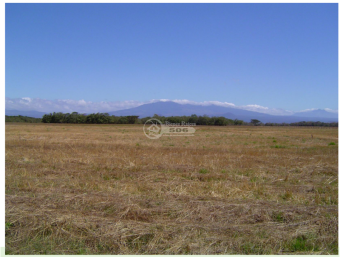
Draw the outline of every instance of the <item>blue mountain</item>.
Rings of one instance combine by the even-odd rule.
[[[338,117],[332,113],[330,116],[328,111],[320,110],[323,112],[302,112],[297,114],[286,116],[272,115],[251,111],[229,107],[225,107],[214,105],[203,106],[199,105],[179,104],[169,101],[167,102],[159,102],[142,105],[134,108],[110,112],[109,113],[110,115],[121,116],[136,115],[141,118],[146,117],[151,117],[155,114],[162,116],[189,116],[193,114],[199,115],[218,116],[222,116],[231,119],[239,119],[248,122],[252,119],[257,119],[264,123],[270,122],[277,123],[288,123],[304,121],[338,122]],[[319,114],[321,116],[316,116],[315,114]]]
[[[33,111],[25,111],[11,110],[7,110],[6,108],[5,113],[5,115],[12,116],[18,116],[18,115],[30,117],[37,118],[42,118],[44,114],[47,114],[43,112]]]

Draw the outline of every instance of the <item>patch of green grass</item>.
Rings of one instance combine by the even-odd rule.
[[[283,213],[281,212],[273,212],[272,217],[273,220],[277,222],[284,222],[284,220]]]
[[[309,239],[304,235],[301,235],[296,238],[289,243],[288,243],[286,247],[291,251],[295,252],[310,251],[318,251],[319,249],[319,247],[313,243],[311,239],[307,240]]]
[[[24,254],[33,255],[40,254],[47,255],[60,254],[65,254],[65,249],[67,249],[69,254],[98,254],[98,252],[92,251],[86,247],[85,240],[81,239],[75,239],[77,240],[71,239],[66,241],[62,239],[58,238],[53,238],[49,235],[45,235],[41,236],[40,235],[31,239],[28,238],[24,240],[25,246],[20,249],[16,249],[15,254]],[[13,254],[11,247],[6,247],[7,254]],[[61,245],[66,248],[59,248],[60,244]]]
[[[199,173],[203,174],[207,174],[209,171],[206,169],[201,169],[200,168]]]
[[[14,224],[10,222],[6,222],[5,224],[5,228],[6,230],[9,229],[9,228],[14,226]]]
[[[332,142],[331,142],[327,145],[331,146],[329,145],[336,145],[336,143]]]
[[[273,146],[270,147],[272,148],[287,148],[287,146],[277,145]]]
[[[265,253],[263,249],[261,248],[262,247],[253,243],[248,242],[248,243],[243,244],[241,247],[242,253],[247,254],[263,254]]]
[[[246,172],[242,175],[248,176],[246,177],[250,177],[250,175],[251,175],[255,172],[253,170],[249,169],[250,170],[246,170]]]
[[[257,177],[253,177],[250,179],[250,183],[251,182],[255,183],[258,179]]]
[[[76,254],[79,255],[83,255],[87,253],[87,250],[83,248],[80,248]]]
[[[327,197],[321,197],[321,200],[324,204],[329,205],[337,205],[338,203],[337,199],[335,197],[329,196],[325,196]]]
[[[328,246],[330,249],[330,253],[336,255],[338,255],[338,242],[339,241],[335,240],[328,245]]]

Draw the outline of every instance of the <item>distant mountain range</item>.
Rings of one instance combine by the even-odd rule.
[[[37,118],[42,118],[44,114],[47,114],[43,112],[33,111],[25,111],[11,110],[7,110],[6,108],[5,113],[5,115],[12,116],[18,116],[18,115],[30,117]]]
[[[325,111],[326,110],[316,110],[297,113],[293,115],[286,116],[272,115],[251,111],[236,108],[211,105],[206,106],[185,104],[179,104],[169,101],[167,102],[159,102],[146,104],[130,109],[109,112],[110,115],[120,116],[137,115],[141,118],[150,116],[151,117],[155,114],[162,116],[189,116],[193,114],[199,115],[218,116],[222,116],[231,119],[239,119],[248,122],[252,119],[257,119],[264,123],[270,122],[277,123],[289,123],[303,121],[338,122],[338,114]]]
[[[109,113],[110,115],[121,116],[136,115],[141,118],[146,117],[151,117],[155,114],[162,116],[189,116],[193,114],[199,115],[218,116],[222,116],[231,119],[239,119],[248,122],[252,119],[257,119],[264,123],[270,122],[277,123],[288,123],[304,121],[336,122],[338,122],[338,114],[319,109],[310,111],[298,112],[292,115],[272,115],[230,107],[224,107],[215,105],[201,106],[203,105],[180,104],[174,102],[168,101],[166,102],[158,102],[142,105],[134,108],[110,112]],[[6,115],[16,116],[19,115],[38,118],[40,118],[46,113],[35,111],[28,111],[6,110]]]
[[[319,110],[314,110],[302,112],[298,112],[293,115],[293,116],[304,117],[316,117],[331,118],[338,118],[338,114],[336,113],[328,112],[324,110],[318,109]]]

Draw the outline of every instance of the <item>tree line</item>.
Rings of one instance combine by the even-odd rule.
[[[195,115],[187,116],[172,116],[170,117],[160,116],[156,114],[152,117],[139,118],[139,116],[118,116],[110,115],[107,113],[101,113],[83,114],[76,112],[69,113],[55,112],[49,114],[45,114],[42,119],[23,116],[6,116],[6,122],[18,122],[41,123],[39,122],[48,123],[60,123],[83,124],[144,124],[148,119],[155,118],[159,120],[164,124],[167,122],[170,123],[194,123],[197,125],[212,125],[219,126],[238,125],[261,126],[307,126],[338,127],[338,122],[326,123],[318,121],[314,122],[310,121],[308,122],[304,121],[292,123],[263,123],[257,119],[253,119],[249,122],[245,122],[242,120],[234,119],[234,120],[223,117],[210,117],[206,115],[200,116]]]
[[[160,116],[156,114],[151,117],[138,118],[140,116],[117,116],[111,115],[111,116],[107,113],[95,113],[87,115],[85,114],[80,114],[76,112],[68,113],[54,112],[43,116],[42,122],[47,123],[70,123],[93,124],[144,124],[148,120],[152,118],[156,118],[165,124],[166,122],[173,123],[194,123],[197,125],[212,125],[219,126],[238,125],[261,126],[314,126],[337,127],[339,123],[335,122],[331,123],[318,122],[306,122],[306,121],[291,123],[263,123],[257,119],[253,119],[249,122],[244,122],[246,121],[236,119],[232,120],[221,116],[219,117],[209,117],[208,115],[198,116],[194,114],[190,116],[172,116],[170,117]]]
[[[80,114],[76,112],[70,113],[55,112],[53,113],[43,115],[42,122],[45,123],[62,123],[85,124],[134,124],[138,123],[138,116],[111,116],[107,113],[100,113],[84,114]]]
[[[40,118],[36,118],[24,116],[19,115],[17,116],[11,116],[5,115],[5,122],[18,122],[35,123],[40,123],[42,119]]]
[[[228,119],[224,117],[210,117],[206,115],[202,116],[193,115],[189,116],[177,116],[167,117],[156,115],[156,114],[152,117],[139,118],[139,116],[111,116],[107,113],[95,113],[87,115],[85,114],[80,114],[76,112],[69,113],[53,112],[55,113],[45,114],[42,119],[42,123],[63,123],[96,124],[144,124],[148,119],[155,118],[159,120],[163,123],[169,122],[170,123],[194,123],[197,125],[217,125],[221,126],[232,125],[242,125],[244,121],[238,120],[234,120]]]

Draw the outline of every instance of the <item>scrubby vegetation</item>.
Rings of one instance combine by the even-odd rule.
[[[237,120],[233,120],[222,117],[196,116],[198,115],[187,116],[183,116],[167,117],[155,115],[152,117],[147,117],[139,119],[138,116],[111,116],[107,113],[100,113],[85,115],[87,114],[80,114],[76,112],[63,114],[65,113],[53,113],[44,115],[41,122],[48,123],[71,123],[104,124],[144,124],[148,119],[155,118],[159,119],[160,121],[164,123],[167,121],[171,123],[195,123],[198,125],[221,125],[219,126],[228,125],[242,125],[244,121]]]
[[[40,123],[42,119],[40,118],[36,118],[24,116],[18,115],[20,116],[11,116],[5,115],[5,122],[19,122],[36,123]]]
[[[59,123],[82,124],[143,124],[148,120],[152,118],[156,118],[165,124],[166,122],[173,123],[194,123],[197,125],[207,125],[220,126],[237,125],[260,126],[306,126],[329,127],[339,127],[337,122],[330,123],[319,122],[305,122],[305,121],[293,123],[262,123],[258,120],[254,119],[249,122],[245,122],[237,119],[234,120],[223,117],[210,117],[206,115],[202,116],[193,115],[189,116],[174,116],[168,117],[156,115],[152,117],[139,118],[138,116],[111,116],[107,113],[80,114],[76,112],[70,113],[56,112],[44,115],[42,119],[23,116],[6,116],[5,121],[10,122],[45,123]]]
[[[95,113],[87,115],[85,114],[80,114],[76,112],[68,113],[54,112],[43,116],[42,122],[47,123],[75,123],[82,124],[144,124],[148,119],[155,118],[159,120],[163,123],[167,122],[172,123],[194,123],[197,125],[209,125],[222,126],[233,125],[270,126],[318,126],[337,127],[338,123],[309,122],[301,122],[288,124],[284,123],[268,123],[264,124],[260,121],[256,119],[252,119],[249,123],[241,120],[236,119],[234,120],[223,117],[210,117],[206,115],[200,116],[195,115],[187,116],[174,116],[168,117],[156,115],[156,114],[152,117],[139,118],[138,116],[111,116],[107,113]]]

